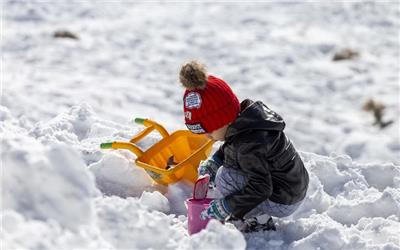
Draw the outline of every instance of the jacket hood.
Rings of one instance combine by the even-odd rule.
[[[260,101],[254,102],[248,99],[246,99],[241,103],[242,111],[233,123],[228,127],[225,138],[228,139],[236,135],[253,130],[278,131],[283,131],[285,127],[285,123],[280,115],[276,113],[272,110],[268,108],[265,104]]]

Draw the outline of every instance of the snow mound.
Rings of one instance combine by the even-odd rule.
[[[184,245],[183,241],[187,239],[186,232],[183,221],[158,211],[149,209],[149,206],[143,204],[137,199],[132,198],[122,199],[118,197],[104,197],[106,198],[96,199],[96,205],[97,215],[99,219],[99,227],[105,239],[110,242],[116,249],[177,249],[180,245]]]
[[[5,210],[0,217],[2,227],[1,236],[3,249],[77,249],[114,249],[114,247],[101,236],[97,228],[98,227],[89,227],[85,226],[76,231],[69,230],[53,220],[34,220],[25,218],[24,215],[11,210]]]
[[[17,120],[5,109],[4,120],[0,122],[0,129],[3,140],[2,158],[4,163],[2,213],[1,219],[3,228],[1,235],[7,248],[53,249],[60,248],[155,249],[308,249],[395,249],[400,247],[398,236],[400,232],[400,166],[393,164],[361,164],[353,161],[349,156],[333,154],[329,157],[305,152],[300,153],[310,174],[310,183],[307,195],[302,205],[292,216],[275,220],[278,225],[278,232],[260,232],[242,235],[229,222],[224,225],[217,222],[210,223],[206,229],[196,235],[188,236],[185,200],[191,196],[192,185],[182,182],[171,185],[167,189],[153,184],[145,171],[134,164],[135,155],[125,150],[99,150],[99,143],[115,139],[127,140],[140,129],[119,125],[109,121],[98,120],[94,113],[82,112],[90,115],[90,122],[81,123],[80,129],[72,129],[78,116],[70,115],[79,110],[91,110],[84,106],[77,106],[47,122],[37,124],[30,130],[24,129],[25,123]],[[148,147],[158,140],[160,136],[151,135],[141,143],[141,147]],[[68,140],[54,134],[67,135],[75,140]],[[52,128],[40,134],[35,132],[44,128]]]
[[[90,132],[91,127],[95,121],[91,107],[84,103],[80,105],[74,106],[67,113],[63,113],[54,118],[50,121],[45,123],[41,122],[37,123],[33,129],[31,130],[30,135],[43,141],[51,141],[55,140],[67,142],[72,144],[82,140],[88,136]]]
[[[123,197],[132,196],[140,196],[143,191],[151,189],[152,185],[152,180],[144,170],[144,169],[136,167],[134,163],[130,159],[125,157],[121,154],[112,152],[104,154],[100,161],[90,165],[89,168],[96,177],[97,186],[105,195],[115,195]]]
[[[224,226],[219,221],[211,220],[208,224],[206,230],[202,230],[197,234],[193,235],[190,240],[190,244],[193,249],[244,249],[246,246],[246,242],[242,234],[232,225]],[[227,239],[232,239],[228,242]]]
[[[149,207],[149,209],[159,211],[167,214],[170,212],[170,208],[168,199],[159,192],[158,191],[152,192],[150,192],[144,191],[141,196],[139,200],[142,204]]]
[[[4,166],[2,184],[2,208],[8,210],[13,210],[25,215],[26,218],[46,221],[50,219],[57,221],[61,225],[71,229],[76,229],[83,225],[91,224],[93,221],[93,197],[98,196],[100,193],[94,184],[94,177],[89,171],[78,153],[66,145],[55,142],[47,146],[41,144],[33,138],[23,134],[12,134],[7,132],[2,135],[2,150],[1,155]]]
[[[301,155],[310,174],[310,183],[307,195],[301,207],[291,216],[277,220],[278,226],[278,232],[255,233],[246,235],[247,247],[251,249],[267,248],[272,249],[314,249],[318,248],[327,249],[351,249],[400,248],[400,243],[397,236],[400,232],[400,186],[398,180],[400,176],[400,166],[389,164],[376,165],[360,164],[354,162],[346,155],[339,156],[335,155],[328,157],[303,152]]]

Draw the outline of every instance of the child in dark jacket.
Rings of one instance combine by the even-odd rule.
[[[206,135],[214,140],[224,141],[223,145],[208,159],[199,165],[199,175],[209,174],[223,198],[214,200],[202,214],[203,219],[207,217],[223,221],[228,220],[244,220],[239,229],[245,232],[257,230],[275,230],[274,225],[270,216],[285,217],[293,213],[299,206],[306,195],[309,179],[308,174],[299,155],[291,142],[284,133],[285,123],[280,115],[270,109],[260,101],[254,102],[248,99],[240,103],[226,82],[212,75],[208,75],[204,66],[195,60],[183,65],[180,72],[180,81],[186,89],[183,99],[184,105],[185,124],[193,133]]]

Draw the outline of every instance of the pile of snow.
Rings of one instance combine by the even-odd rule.
[[[148,174],[140,168],[133,168],[131,160],[120,154],[114,153],[106,154],[100,161],[90,165],[90,169],[96,176],[98,187],[105,195],[117,195],[122,197],[135,196],[139,196],[143,191],[142,187],[152,187],[152,181]]]
[[[171,185],[167,190],[151,183],[143,170],[134,164],[135,155],[123,150],[92,152],[99,155],[99,161],[86,165],[84,161],[86,156],[85,145],[90,143],[97,148],[101,140],[111,140],[112,136],[104,137],[102,133],[95,134],[100,126],[106,131],[115,131],[121,126],[99,119],[91,112],[92,122],[85,129],[92,136],[89,141],[77,139],[83,130],[73,130],[68,124],[76,124],[82,117],[69,115],[77,110],[89,108],[84,105],[74,107],[46,123],[37,124],[31,131],[22,128],[17,120],[10,114],[1,121],[2,157],[4,166],[2,190],[2,236],[5,248],[79,248],[142,249],[146,248],[161,249],[189,248],[194,249],[253,249],[265,248],[278,249],[306,249],[315,248],[344,249],[400,248],[398,236],[400,232],[400,167],[393,164],[362,164],[353,162],[349,156],[333,155],[329,157],[303,152],[301,155],[310,174],[310,187],[304,203],[291,217],[276,219],[278,232],[260,232],[242,235],[230,222],[225,225],[216,222],[210,223],[207,229],[190,237],[187,233],[187,222],[184,200],[190,197],[192,187],[184,182]],[[141,144],[147,146],[158,140],[160,136],[151,136]],[[49,130],[45,140],[37,132]],[[65,140],[73,137],[77,140]],[[140,130],[137,126],[133,131]]]
[[[249,235],[246,239],[248,239],[249,247],[260,248],[267,246],[273,249],[287,248],[291,249],[356,249],[391,248],[395,249],[400,247],[400,241],[397,236],[400,232],[400,167],[392,164],[372,165],[354,163],[349,156],[336,156],[326,157],[308,153],[301,153],[302,157],[310,174],[310,184],[306,199],[303,204],[292,216],[278,221],[278,232],[272,232]],[[385,182],[371,176],[376,176],[382,178],[384,172]],[[279,242],[279,246],[275,245]]]
[[[183,201],[189,197],[189,185],[180,183],[171,186],[170,198],[180,204],[170,204],[168,198],[155,189],[165,192],[165,188],[152,184],[143,169],[136,167],[132,160],[135,156],[125,151],[102,152],[99,161],[87,166],[84,161],[86,155],[85,144],[98,142],[94,148],[99,148],[99,142],[103,139],[102,133],[98,133],[98,137],[92,137],[90,142],[80,139],[83,129],[73,129],[73,124],[82,124],[83,116],[74,116],[76,110],[87,110],[88,105],[77,106],[46,123],[38,123],[29,131],[21,127],[20,123],[8,111],[6,107],[2,107],[4,115],[0,125],[2,140],[2,158],[4,166],[2,180],[2,208],[1,221],[2,229],[1,236],[3,246],[7,249],[25,248],[34,249],[84,248],[89,249],[105,248],[110,249],[141,249],[145,248],[164,249],[191,248],[198,249],[208,236],[199,235],[192,239],[187,234],[187,216],[178,216],[171,212],[170,206],[177,209],[180,214],[186,214],[186,211],[182,211]],[[241,234],[236,230],[219,225],[214,225],[223,235],[216,238],[226,237],[231,239],[229,244],[219,240],[208,243],[211,248],[229,248],[234,245],[245,247],[244,237],[236,237]],[[100,127],[108,131],[117,130],[120,126],[110,126],[111,122],[101,122],[91,113],[93,123],[86,123],[85,132],[96,133]],[[150,138],[149,143],[158,140],[158,136]],[[113,196],[103,196],[109,194]]]
[[[72,229],[84,225],[92,223],[93,203],[93,197],[98,196],[100,193],[94,184],[94,177],[87,171],[86,166],[80,155],[71,148],[57,142],[54,142],[47,146],[43,146],[40,142],[25,134],[17,134],[6,130],[2,132],[2,147],[1,158],[4,165],[3,169],[2,192],[2,207],[22,213],[29,219],[45,220],[49,219],[58,221],[61,225]]]

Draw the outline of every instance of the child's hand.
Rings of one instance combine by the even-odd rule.
[[[212,159],[210,158],[206,160],[200,162],[200,164],[198,168],[198,174],[199,176],[208,174],[209,176],[210,174],[210,183],[214,183],[215,181],[216,174],[219,167],[218,164]]]
[[[208,218],[213,218],[218,220],[223,221],[229,217],[231,212],[229,207],[227,203],[224,199],[217,199],[212,201],[211,202],[206,210],[205,210],[201,212],[200,217],[203,221],[204,220]]]

